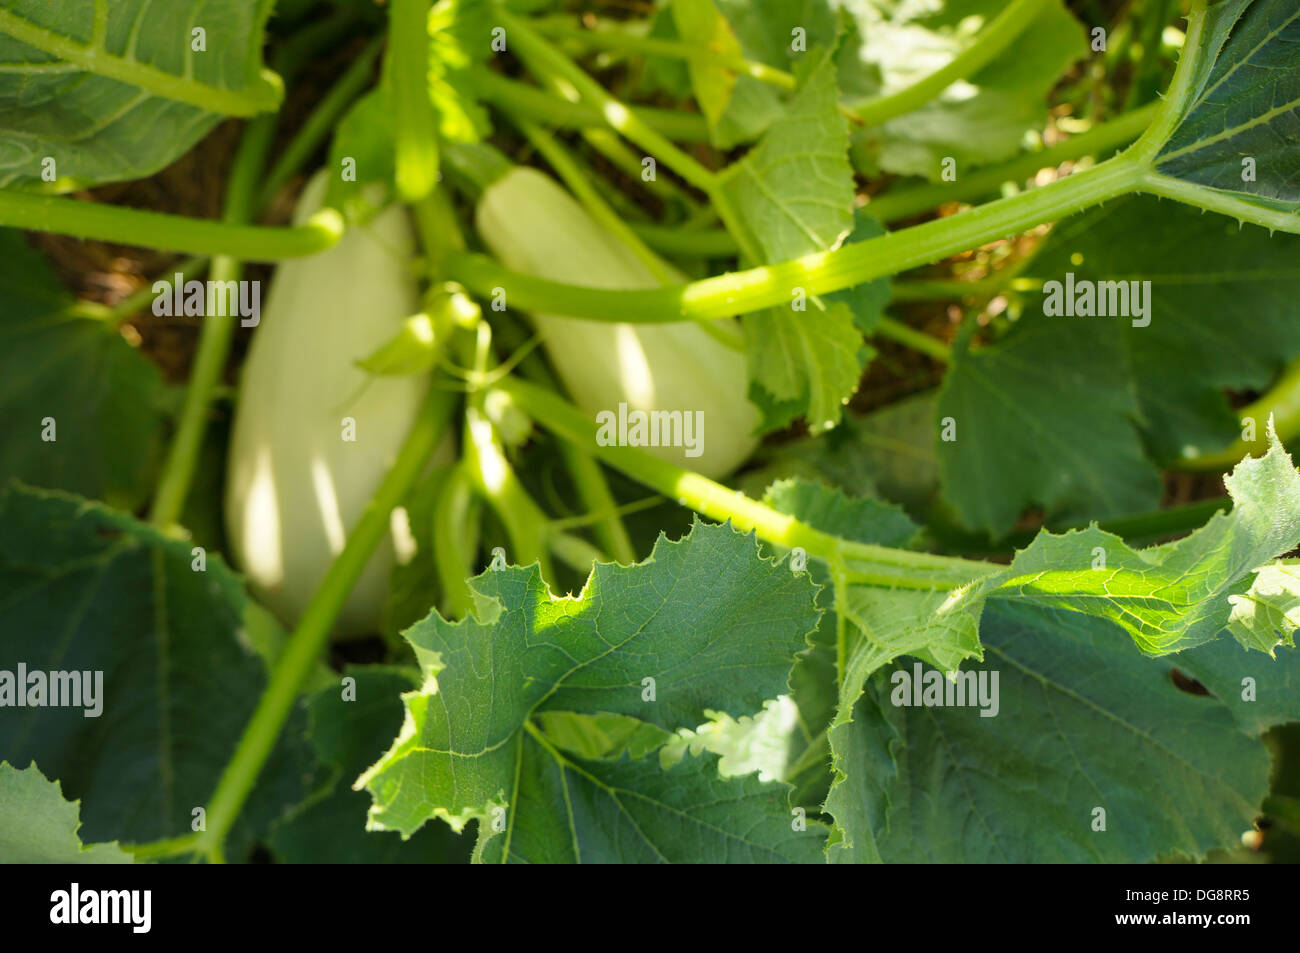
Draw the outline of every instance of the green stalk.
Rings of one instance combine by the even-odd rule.
[[[962,175],[956,182],[928,184],[889,192],[871,199],[865,209],[882,222],[894,222],[927,212],[946,202],[969,202],[995,194],[1005,182],[1024,182],[1042,169],[1090,155],[1102,155],[1135,140],[1152,121],[1160,104],[1151,104],[1104,123],[1054,146],[1016,158],[1005,163],[976,170]]]
[[[464,618],[473,609],[473,599],[466,580],[475,574],[472,552],[466,542],[467,529],[470,522],[477,519],[474,494],[466,463],[463,459],[452,470],[448,478],[440,488],[434,507],[432,538],[434,562],[444,598],[443,608],[449,618]]]
[[[874,335],[891,340],[924,354],[943,364],[951,363],[952,359],[951,349],[946,343],[919,331],[902,322],[882,314],[877,320]]]
[[[1054,146],[1021,156],[1002,164],[986,167],[961,176],[957,182],[928,184],[895,190],[872,198],[865,208],[881,222],[893,222],[923,214],[947,202],[970,202],[996,193],[1005,182],[1024,182],[1042,169],[1086,156],[1112,151],[1136,139],[1152,121],[1160,104],[1150,104],[1112,120]],[[637,225],[632,227],[650,247],[661,252],[702,257],[724,257],[736,254],[738,249],[735,239],[723,229],[690,232],[675,228]]]
[[[701,206],[691,194],[669,177],[656,177],[646,180],[642,176],[641,156],[628,147],[617,135],[604,127],[581,129],[580,134],[590,147],[600,154],[637,184],[664,202],[679,201],[689,213],[699,212]]]
[[[206,814],[207,828],[196,841],[196,849],[214,860],[221,860],[223,844],[270,753],[307,677],[311,674],[325,646],[334,623],[351,590],[389,529],[391,511],[407,496],[441,439],[456,399],[450,391],[433,387],[395,462],[351,533],[286,643],[257,706],[209,802]]]
[[[621,513],[598,462],[588,454],[566,441],[558,441],[559,447],[581,502],[589,510],[584,516],[550,520],[551,529],[556,531],[582,525],[591,525],[596,537],[608,556],[623,564],[636,562],[635,550],[621,517]],[[561,386],[540,354],[530,350],[518,363],[519,372],[532,382],[552,392],[562,393]],[[527,345],[529,335],[523,324],[508,314],[493,315],[493,329],[499,343],[510,351],[518,351]]]
[[[1020,195],[988,203],[959,214],[786,262],[756,267],[664,289],[612,290],[574,286],[512,272],[479,255],[450,254],[446,261],[450,277],[481,295],[491,295],[494,288],[505,288],[514,307],[593,320],[657,323],[724,317],[788,303],[791,288],[798,286],[815,296],[902,272],[1069,215],[1136,189],[1146,169],[1125,154],[1069,177]]]
[[[1187,16],[1188,28],[1182,50],[1171,84],[1157,110],[1152,122],[1129,151],[1136,157],[1151,165],[1159,152],[1176,129],[1182,117],[1182,112],[1190,95],[1192,83],[1200,53],[1200,42],[1206,19],[1206,0],[1191,0],[1191,7]]]
[[[557,21],[535,21],[534,28],[555,40],[572,41],[590,49],[626,51],[667,58],[707,61],[709,65],[719,65],[736,72],[787,90],[793,90],[796,85],[796,78],[788,72],[739,56],[723,56],[702,47],[683,42],[657,38],[615,30],[588,30]]]
[[[495,511],[507,530],[513,552],[509,554],[511,562],[522,565],[538,562],[544,579],[550,582],[555,580],[548,550],[551,528],[549,518],[528,493],[507,458],[495,426],[486,412],[486,389],[472,390],[467,402],[462,447],[466,470],[476,491]],[[481,322],[477,325],[477,340],[466,350],[471,352],[475,373],[479,380],[486,379],[490,370],[491,330],[488,324]]]
[[[486,101],[527,115],[549,126],[579,129],[602,127],[606,124],[603,115],[590,104],[574,103],[554,97],[531,85],[504,77],[494,71],[480,70],[474,76],[475,87]],[[649,107],[632,107],[631,112],[643,124],[663,135],[682,142],[709,142],[709,133],[706,120],[700,114]]]
[[[0,189],[0,225],[34,231],[51,232],[75,237],[200,256],[226,255],[248,262],[268,262],[314,254],[335,244],[344,232],[344,222],[337,210],[325,208],[313,215],[305,225],[293,227],[265,227],[189,218],[184,216],[81,201],[66,197],[31,194]]]
[[[1141,187],[1143,191],[1224,215],[1238,220],[1293,234],[1300,234],[1300,214],[1259,205],[1225,192],[1221,192],[1181,180],[1168,177],[1151,171],[1142,180]]]
[[[320,101],[283,151],[267,176],[259,197],[259,207],[265,207],[280,189],[306,162],[331,133],[343,113],[357,98],[368,83],[375,60],[382,46],[380,38],[370,43]]]
[[[1043,283],[1041,279],[1018,277],[1010,273],[1014,270],[1008,268],[995,273],[989,277],[977,280],[947,279],[927,279],[895,282],[891,289],[893,301],[924,301],[973,298],[979,300],[989,299],[1004,292],[1026,292],[1040,290]]]
[[[177,429],[164,464],[149,516],[151,524],[169,532],[180,519],[201,448],[213,393],[220,384],[237,322],[236,315],[216,315],[218,290],[225,282],[241,280],[242,266],[237,258],[221,255],[212,260],[210,271],[210,295]],[[245,130],[235,157],[227,188],[223,219],[232,225],[246,221],[251,212],[255,190],[274,131],[274,117],[264,116],[251,121]]]
[[[715,174],[680,149],[633,111],[614,97],[522,20],[507,13],[499,5],[495,12],[506,29],[516,51],[536,73],[548,79],[557,79],[569,83],[586,103],[595,107],[608,125],[628,139],[664,161],[686,181],[707,193],[714,189]]]
[[[431,0],[390,0],[387,71],[392,95],[394,135],[395,181],[398,194],[407,204],[419,201],[432,191],[438,179],[438,152],[437,133],[428,89],[429,49],[428,21]]]
[[[598,462],[589,454],[583,452],[573,444],[562,441],[560,450],[581,500],[591,514],[602,514],[593,522],[592,529],[605,552],[620,564],[629,565],[636,562],[636,553],[628,533],[619,513],[618,507]]]
[[[699,231],[684,230],[680,227],[636,224],[630,227],[650,247],[665,254],[693,257],[730,257],[738,254],[738,243],[725,229],[714,229]]]
[[[972,76],[1006,49],[1034,20],[1047,5],[1048,0],[1013,0],[976,38],[973,43],[947,64],[916,83],[896,92],[851,105],[850,109],[864,122],[871,125],[878,125],[892,118],[912,112],[935,98],[956,81]]]
[[[669,498],[721,523],[728,521],[741,532],[753,531],[761,538],[775,545],[804,548],[808,553],[835,566],[843,566],[846,559],[853,562],[847,577],[880,585],[925,589],[950,588],[963,585],[998,568],[984,563],[853,542],[825,533],[696,473],[629,446],[603,446],[596,441],[596,424],[551,391],[509,376],[493,386],[508,395],[526,413],[550,431]]]

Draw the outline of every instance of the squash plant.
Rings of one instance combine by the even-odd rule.
[[[0,847],[9,859],[420,862],[1123,862],[1296,856],[1300,701],[1300,477],[1285,445],[1300,437],[1300,14],[1291,0],[950,0],[921,7],[873,0],[668,0],[637,5],[510,0],[322,0],[316,3],[8,0],[0,9],[0,309],[5,419],[0,521]],[[219,218],[127,183],[189,178]],[[158,342],[187,315],[198,338],[177,363]]]

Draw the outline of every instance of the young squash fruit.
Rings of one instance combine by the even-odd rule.
[[[606,411],[618,418],[622,402],[630,411],[702,412],[698,447],[645,446],[654,455],[714,478],[726,475],[742,463],[755,449],[759,412],[747,399],[748,375],[743,354],[726,346],[698,325],[688,322],[661,325],[595,322],[551,314],[532,315],[549,358],[576,404],[594,418]],[[476,227],[485,244],[502,263],[511,269],[556,281],[595,287],[626,289],[657,287],[653,273],[558,184],[537,170],[517,166],[486,187],[476,209]],[[737,334],[736,321],[722,318],[717,325]]]
[[[391,465],[421,407],[430,382],[426,375],[371,377],[355,365],[400,330],[405,320],[419,308],[419,288],[409,264],[415,242],[403,207],[393,205],[364,226],[352,227],[334,247],[308,258],[286,261],[277,270],[243,369],[228,461],[225,503],[226,527],[234,559],[255,592],[287,625],[297,621]],[[359,578],[335,626],[336,638],[377,631],[398,546],[409,546],[409,532],[397,511],[392,530]],[[329,178],[323,171],[306,186],[294,215],[301,223],[321,206]]]

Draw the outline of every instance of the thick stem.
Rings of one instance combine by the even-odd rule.
[[[929,263],[988,242],[1018,234],[1038,224],[1059,219],[1133,190],[1141,180],[1145,167],[1122,155],[1087,170],[1027,193],[993,202],[947,218],[782,263],[762,266],[664,289],[610,290],[569,285],[512,272],[479,255],[456,254],[447,256],[448,275],[481,295],[491,295],[495,288],[505,288],[513,307],[592,320],[641,323],[663,323],[730,316],[787,303],[792,287],[801,286],[810,294],[824,294]]]
[[[317,663],[335,621],[352,588],[389,529],[391,513],[415,483],[444,433],[456,398],[451,392],[433,387],[394,464],[360,518],[290,636],[274,668],[268,684],[207,806],[207,830],[197,839],[197,849],[211,858],[220,856],[221,848],[271,751],[303,685]]]
[[[438,143],[428,84],[429,60],[428,23],[430,0],[390,0],[387,70],[393,104],[395,181],[398,194],[406,203],[414,203],[428,195],[436,185],[438,174]]]
[[[293,227],[263,227],[189,218],[184,216],[127,208],[61,197],[0,190],[0,225],[147,248],[204,256],[227,255],[243,261],[268,262],[314,254],[335,244],[344,232],[344,221],[336,209],[324,208],[313,216],[305,225]]]

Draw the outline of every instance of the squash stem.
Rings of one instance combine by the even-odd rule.
[[[399,196],[407,203],[417,202],[429,194],[437,184],[439,157],[434,115],[429,98],[429,41],[428,22],[431,0],[391,0],[389,14],[388,53],[385,66],[390,88],[394,117],[395,182]]]
[[[220,858],[223,845],[307,679],[315,667],[328,640],[331,629],[352,588],[390,527],[390,514],[414,486],[444,434],[457,398],[452,392],[433,386],[392,467],[350,534],[284,646],[266,688],[207,806],[207,828],[194,843],[197,851],[215,862]]]
[[[820,530],[701,475],[661,459],[633,446],[603,446],[596,441],[596,425],[576,408],[545,389],[511,376],[493,385],[542,426],[649,487],[713,520],[730,523],[741,532],[754,531],[759,537],[778,546],[803,548],[808,554],[838,568],[851,559],[851,578],[875,585],[927,589],[946,589],[964,585],[998,568],[982,562],[889,548],[846,540]]]
[[[665,323],[728,316],[788,303],[791,288],[799,285],[815,296],[895,274],[1064,217],[1140,188],[1146,166],[1122,154],[1083,172],[1011,198],[995,201],[959,214],[789,261],[760,266],[662,289],[612,290],[570,285],[509,271],[484,256],[457,253],[447,255],[448,276],[480,295],[491,296],[496,288],[504,288],[514,307],[593,320],[639,323]]]

